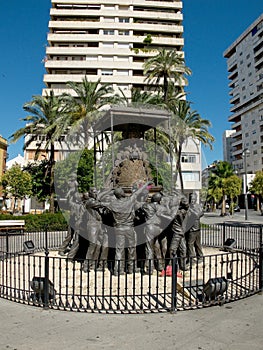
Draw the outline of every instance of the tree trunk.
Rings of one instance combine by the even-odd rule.
[[[177,157],[176,167],[178,175],[179,175],[180,185],[182,193],[184,193],[184,186],[182,172],[181,163],[181,159],[182,147],[183,146],[179,145],[177,153],[177,155],[178,159]]]
[[[258,194],[257,197],[257,211],[260,211],[260,199]]]
[[[166,74],[165,73],[163,78],[164,80],[163,86],[164,90],[164,102],[167,102],[168,88],[168,80]]]
[[[225,195],[223,191],[222,203],[221,212],[221,216],[224,216],[226,212],[226,204]]]
[[[12,212],[14,215],[15,211],[17,198],[15,195],[14,199]]]

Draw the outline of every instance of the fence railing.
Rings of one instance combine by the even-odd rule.
[[[221,223],[223,224],[202,225],[201,234],[202,234],[201,239],[204,246],[218,247],[222,247],[226,241],[226,240],[230,238],[235,240],[235,245],[237,249],[248,250],[257,250],[262,244],[262,239],[263,225],[234,223]]]
[[[15,235],[4,235],[0,237],[0,297],[15,301],[48,308],[76,311],[117,313],[122,312],[152,312],[186,310],[221,303],[233,301],[262,291],[263,271],[262,225],[238,225],[229,223],[220,225],[206,225],[202,227],[202,241],[204,246],[211,247],[210,252],[197,261],[190,259],[188,271],[183,272],[179,271],[180,257],[166,260],[166,268],[162,271],[155,270],[146,273],[144,267],[146,260],[134,261],[134,269],[124,274],[114,275],[114,260],[103,261],[102,267],[85,272],[82,269],[83,260],[79,259],[71,263],[67,258],[58,256],[56,249],[60,246],[66,234],[64,231],[51,232],[47,230],[43,232],[34,232]],[[24,243],[32,240],[34,247],[34,252],[25,249]],[[233,246],[223,247],[228,238],[235,241]]]
[[[47,228],[41,231],[23,232],[19,231],[13,232],[8,231],[0,233],[0,254],[8,254],[21,253],[26,252],[29,248],[27,246],[26,242],[32,242],[34,246],[34,251],[43,251],[46,247],[49,249],[54,249],[60,246],[68,231],[63,230],[49,231]]]

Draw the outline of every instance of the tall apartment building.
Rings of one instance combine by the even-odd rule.
[[[225,130],[223,134],[223,160],[228,162],[231,163],[232,163],[233,157],[233,149],[234,149],[232,145],[233,142],[232,135],[235,134],[235,130]]]
[[[118,1],[108,0],[99,1],[85,0],[51,0],[49,31],[47,38],[48,42],[46,50],[44,84],[43,95],[53,90],[57,96],[65,92],[75,95],[67,86],[67,81],[81,82],[85,75],[89,81],[94,81],[101,79],[101,83],[111,83],[115,91],[122,90],[126,96],[130,96],[132,87],[144,90],[152,87],[147,86],[143,74],[143,63],[150,57],[155,56],[158,48],[174,49],[183,56],[184,52],[182,1],[165,0],[161,1],[153,0],[122,0]],[[190,140],[184,145],[182,160],[183,175],[185,180],[185,189],[201,189],[201,166],[200,145]],[[27,149],[26,158],[32,159],[37,145],[33,144]]]
[[[233,148],[232,155],[232,164],[240,173],[244,172],[244,162],[242,156],[242,152],[247,148],[250,152],[250,156],[247,157],[247,169],[248,173],[253,173],[259,170],[263,169],[263,14],[253,22],[235,41],[224,53],[224,56],[227,60],[228,73],[230,93],[231,113],[228,119],[232,124],[232,129],[235,133],[231,135]]]
[[[121,89],[128,94],[132,87],[145,88],[145,79],[143,75],[143,61],[157,53],[153,50],[162,47],[168,49],[172,48],[183,54],[183,28],[182,1],[176,1],[136,0],[132,1],[126,0],[115,1],[109,0],[100,1],[74,0],[51,0],[52,6],[50,12],[50,16],[48,40],[48,46],[46,50],[45,66],[47,73],[44,77],[45,91],[53,89],[56,94],[73,91],[68,90],[66,85],[67,81],[81,82],[85,74],[89,80],[96,81],[101,78],[102,83],[112,83],[115,90]]]

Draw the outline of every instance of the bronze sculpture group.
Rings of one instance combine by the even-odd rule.
[[[75,259],[80,243],[80,236],[88,242],[85,259],[82,263],[82,272],[104,269],[107,265],[109,248],[114,247],[114,265],[110,268],[115,276],[139,272],[152,274],[154,270],[163,271],[174,257],[178,257],[179,266],[182,271],[188,270],[198,259],[202,259],[203,254],[200,239],[200,219],[203,214],[202,208],[197,202],[197,197],[196,193],[191,194],[189,202],[185,196],[176,191],[169,195],[160,192],[150,193],[152,182],[148,181],[144,185],[134,186],[131,194],[127,195],[122,187],[116,187],[98,192],[94,187],[90,188],[88,193],[80,195],[77,190],[77,178],[73,176],[71,180],[71,187],[68,193],[67,198],[70,211],[69,229],[68,234],[59,249],[59,255],[67,254],[67,258],[72,261]],[[137,249],[138,245],[142,248],[139,253],[143,256],[138,257]]]

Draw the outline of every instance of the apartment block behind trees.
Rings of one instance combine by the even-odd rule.
[[[43,79],[45,86],[43,90],[43,95],[53,90],[56,96],[66,92],[74,96],[74,92],[68,88],[67,81],[81,82],[85,76],[91,81],[96,81],[100,78],[102,83],[111,83],[115,91],[122,90],[126,97],[131,97],[131,88],[137,88],[141,90],[151,90],[155,87],[147,85],[143,73],[143,64],[148,58],[157,54],[156,50],[162,48],[175,50],[184,57],[184,50],[182,1],[130,0],[113,1],[109,0],[100,1],[76,0],[51,0],[49,31],[47,38],[48,44],[46,48],[45,64],[46,72]],[[199,143],[194,144],[191,139],[184,146],[182,163],[183,175],[185,182],[185,188],[191,190],[201,188],[201,148]],[[25,155],[27,160],[33,160],[38,141],[27,147]],[[58,153],[55,159],[61,159]]]

